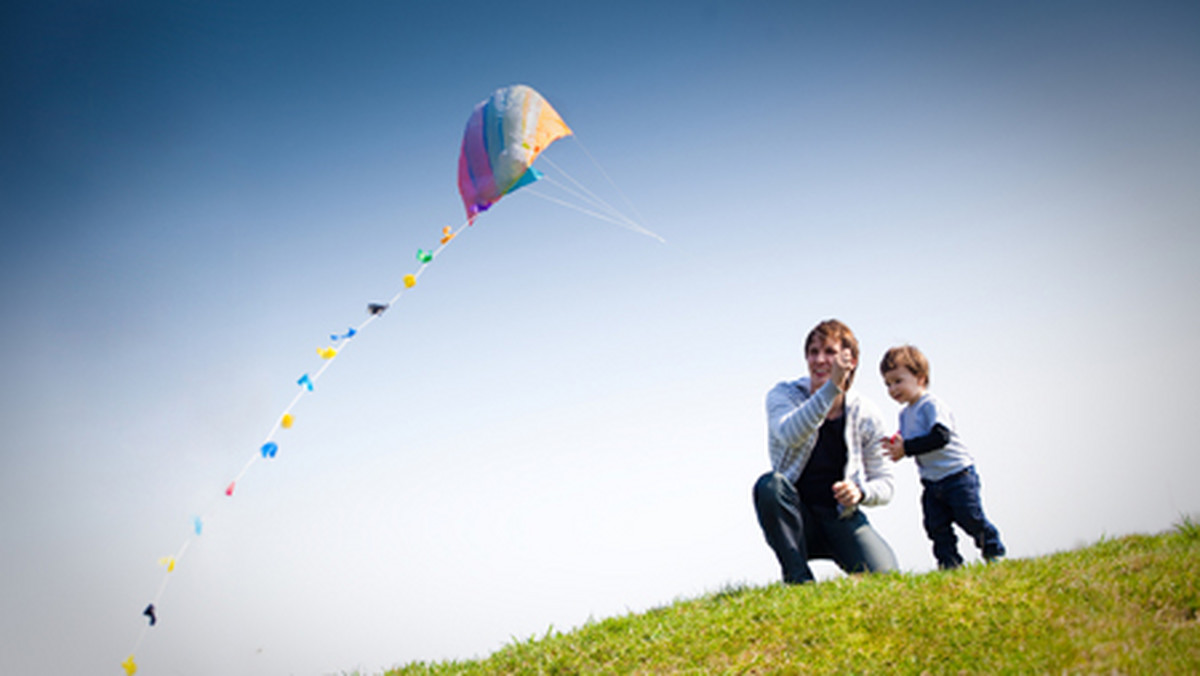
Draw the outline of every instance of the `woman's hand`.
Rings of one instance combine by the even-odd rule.
[[[856,366],[851,350],[843,347],[834,358],[831,365],[830,378],[835,385],[839,390],[844,392],[849,387],[849,380]]]
[[[834,496],[838,503],[845,507],[850,507],[860,503],[863,496],[862,492],[855,483],[848,481],[841,481],[832,485]]]

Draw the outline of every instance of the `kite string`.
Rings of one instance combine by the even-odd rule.
[[[428,267],[457,236],[471,224],[472,220],[468,219],[455,229],[444,229],[445,235],[440,242],[438,247],[433,250],[430,254],[430,260],[423,262],[414,275],[414,280],[419,279]],[[398,301],[407,289],[403,287],[391,300],[389,304],[393,304]],[[364,324],[364,326],[379,316],[373,314]]]
[[[417,271],[411,276],[414,282],[418,279],[433,260],[471,223],[469,219],[442,238],[439,247],[434,249],[428,261],[423,261]],[[263,442],[264,445],[273,442],[275,436],[282,427],[282,422],[294,409],[302,398],[312,390],[302,388],[278,417]],[[356,328],[353,333],[338,341],[338,353],[343,352],[353,340],[363,330],[382,315],[373,313]],[[308,382],[314,386],[333,363],[333,358],[328,358],[316,372],[308,377]],[[235,484],[241,480],[252,466],[261,458],[257,455],[250,458],[233,480]],[[389,300],[388,306],[396,303],[407,289],[407,284]]]
[[[260,453],[265,456],[266,445],[273,442],[275,437],[283,427],[283,422],[291,413],[305,395],[313,391],[312,387],[333,363],[332,357],[343,351],[358,334],[382,315],[382,311],[370,313],[367,319],[340,338],[333,336],[338,351],[329,357],[322,355],[325,360],[321,367],[312,375],[305,374],[299,384],[308,383],[309,387],[302,386],[300,390],[275,420],[264,440]],[[175,566],[180,563],[195,537],[200,535],[204,518],[214,511],[214,507],[220,498],[214,497],[194,519],[194,534],[187,537],[173,557],[165,557],[160,561],[166,568],[156,594],[144,614],[150,615],[152,620],[155,607],[159,605],[167,590]],[[421,259],[421,267],[406,282],[383,309],[395,304],[423,273],[430,264],[473,221],[469,219],[455,229],[445,228],[439,244],[429,255],[427,259]],[[128,661],[122,665],[131,674],[137,669],[133,659],[142,646],[151,625],[146,623],[142,628],[130,651]],[[225,496],[232,497],[234,487],[260,458],[260,454],[254,454],[245,464],[225,490]]]

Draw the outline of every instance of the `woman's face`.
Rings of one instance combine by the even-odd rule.
[[[832,373],[834,361],[843,349],[833,338],[826,338],[816,334],[806,348],[805,354],[813,393],[828,381]]]

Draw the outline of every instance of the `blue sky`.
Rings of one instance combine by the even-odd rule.
[[[1200,10],[1192,3],[722,3],[452,3],[55,3],[4,8],[0,28],[0,182],[2,325],[10,350],[0,401],[0,672],[119,673],[163,579],[157,563],[189,537],[192,514],[206,512],[205,533],[191,543],[160,602],[160,622],[136,645],[141,674],[320,674],[486,654],[511,641],[712,591],[730,583],[771,584],[779,573],[754,519],[749,486],[767,467],[763,398],[773,383],[803,374],[799,342],[815,321],[839,316],[859,333],[865,360],[856,384],[893,425],[898,407],[884,396],[875,365],[887,346],[912,341],[931,357],[934,389],[954,410],[983,475],[985,504],[1014,557],[1034,556],[1125,533],[1159,531],[1200,510],[1192,419],[1196,404],[1200,224]],[[349,346],[300,405],[275,461],[255,463],[231,500],[220,495],[294,396],[296,377],[321,366],[314,349],[365,318],[366,303],[390,298],[416,265],[412,254],[464,219],[455,186],[458,143],[471,108],[496,88],[521,81],[540,90],[578,133],[545,156],[618,203],[624,195],[664,244],[522,193],[508,196],[442,253],[409,294]],[[915,467],[901,464],[895,501],[868,514],[908,571],[934,566],[921,525]]]

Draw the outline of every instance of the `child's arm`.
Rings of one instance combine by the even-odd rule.
[[[929,434],[906,440],[901,439],[898,445],[902,457],[920,455],[941,449],[949,443],[951,436],[950,430],[941,423],[935,423]]]

